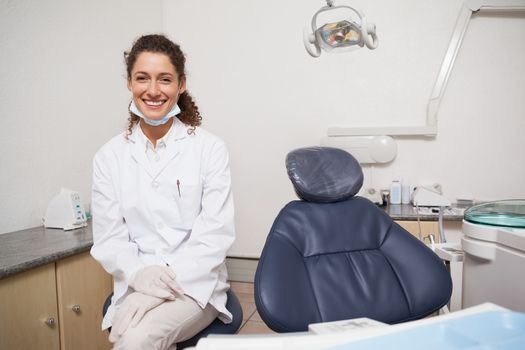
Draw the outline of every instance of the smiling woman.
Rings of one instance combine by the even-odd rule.
[[[114,343],[114,349],[168,349],[172,344],[187,340],[205,328],[218,317],[224,323],[232,322],[232,315],[226,308],[228,286],[225,262],[226,253],[234,241],[234,217],[228,153],[223,141],[201,128],[201,115],[186,88],[185,59],[180,47],[162,35],[147,35],[138,39],[126,55],[127,85],[132,95],[129,111],[130,115],[127,133],[116,136],[98,151],[94,160],[92,207],[94,243],[90,253],[114,277],[114,293],[102,324],[104,329],[112,326],[109,340]]]
[[[148,129],[147,125],[155,126],[166,125],[158,130],[154,129],[149,131],[164,132],[171,127],[171,119],[175,114],[185,124],[192,126],[189,132],[193,132],[201,123],[201,117],[198,109],[186,88],[185,57],[179,46],[162,35],[148,35],[140,38],[136,41],[129,53],[125,53],[125,60],[127,68],[128,89],[132,92],[133,98],[130,104],[130,115],[128,129],[129,135],[134,126],[142,117],[144,128]]]
[[[174,67],[171,63],[169,57],[163,54],[150,52],[143,52],[138,57],[131,72],[131,76],[128,80],[128,89],[132,92],[134,107],[143,112],[145,122],[155,126],[164,124],[169,120],[168,113],[173,110],[177,103],[180,94],[186,91],[186,82],[184,78],[180,79]],[[178,107],[174,110],[180,111]]]

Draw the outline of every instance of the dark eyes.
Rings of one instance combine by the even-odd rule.
[[[148,80],[149,80],[149,78],[145,76],[138,76],[134,79],[138,82],[144,82]],[[170,84],[172,81],[172,79],[168,78],[161,78],[159,81],[164,84]]]

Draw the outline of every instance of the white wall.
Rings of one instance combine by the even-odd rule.
[[[192,0],[164,0],[164,30],[181,44],[188,57],[188,86],[195,96],[204,116],[204,126],[224,138],[230,149],[236,207],[238,237],[230,255],[258,257],[273,220],[284,204],[295,197],[284,167],[286,153],[297,147],[317,145],[329,126],[424,125],[426,118],[426,106],[454,27],[462,2],[457,0],[345,1],[365,12],[369,20],[376,23],[380,42],[375,52],[364,49],[346,54],[324,54],[319,60],[308,57],[302,43],[303,26],[325,2],[320,0],[277,1],[235,0],[200,1]],[[404,178],[413,184],[441,183],[445,193],[451,200],[466,195],[482,200],[525,197],[525,165],[520,154],[525,149],[524,126],[525,121],[524,18],[520,15],[508,21],[492,16],[473,19],[443,100],[438,121],[439,134],[435,139],[398,138],[398,156],[391,164],[365,169],[365,186],[387,188],[392,179]]]
[[[230,150],[236,208],[238,239],[230,253],[234,256],[258,256],[274,218],[286,202],[296,199],[284,167],[284,158],[291,149],[318,144],[329,126],[422,125],[425,121],[426,106],[461,5],[459,0],[346,1],[364,12],[377,26],[380,42],[376,51],[364,49],[343,55],[324,55],[318,59],[309,58],[302,46],[302,27],[325,2],[321,0],[260,1],[252,0],[103,1],[53,0],[42,2],[26,0],[0,1],[0,233],[37,226],[49,200],[63,186],[79,190],[87,203],[90,199],[92,155],[103,143],[125,127],[129,94],[125,86],[122,53],[140,33],[164,31],[181,44],[188,57],[188,85],[204,114],[204,126],[224,139]],[[365,169],[366,184],[386,189],[392,179],[402,177],[415,184],[440,182],[450,200],[464,194],[480,199],[525,197],[525,163],[521,154],[525,149],[524,126],[525,69],[518,64],[525,61],[522,16],[503,23],[496,18],[476,18],[470,25],[475,40],[465,40],[440,109],[437,138],[428,140],[405,138],[397,139],[399,155],[391,164]],[[514,41],[514,48],[505,40],[501,49],[502,38]]]
[[[129,94],[126,88],[123,53],[138,35],[162,31],[161,1],[93,0],[89,1],[73,0],[20,0],[14,1],[0,0],[0,234],[40,225],[47,203],[63,186],[80,191],[84,202],[90,202],[92,158],[97,149],[112,136],[125,129]]]

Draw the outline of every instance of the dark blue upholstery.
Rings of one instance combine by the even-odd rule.
[[[354,197],[333,203],[318,203],[294,200],[283,208],[276,219],[267,238],[257,269],[255,280],[255,300],[260,317],[273,330],[279,332],[305,331],[310,323],[324,322],[361,317],[367,317],[391,324],[422,318],[438,310],[449,301],[452,289],[451,278],[443,262],[421,242],[394,222],[384,211],[368,200],[360,197]]]
[[[243,317],[243,313],[241,305],[235,293],[230,289],[227,293],[227,302],[226,306],[227,310],[231,312],[233,316],[232,322],[229,324],[225,324],[217,318],[210,325],[200,332],[191,338],[182,342],[177,343],[177,350],[195,346],[200,338],[213,334],[235,334],[239,329],[241,325]],[[113,294],[111,294],[106,300],[103,307],[103,314],[105,314],[111,302],[111,298]]]
[[[309,147],[298,149],[289,153],[286,158],[286,166],[288,175],[291,180],[298,197],[307,201],[327,203],[348,199],[356,194],[363,184],[363,175],[361,167],[355,158],[345,150],[329,147]]]

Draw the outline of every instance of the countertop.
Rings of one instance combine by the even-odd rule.
[[[4,234],[0,234],[0,279],[67,257],[87,251],[91,248],[93,241],[91,225],[87,227],[69,231],[65,231],[61,229],[47,229],[42,226],[38,227]],[[417,213],[415,208],[407,203],[399,205],[388,205],[382,208],[395,220],[404,220],[413,221],[417,220]],[[457,206],[452,206],[449,212],[445,212],[444,221],[462,221],[463,215],[460,209],[456,210]],[[419,208],[425,212],[420,214],[420,221],[438,221],[438,213],[432,213],[428,208]]]
[[[416,221],[418,216],[416,208],[410,204],[389,204],[389,205],[382,207],[389,216],[394,220],[399,220]],[[462,221],[464,210],[468,208],[467,206],[461,206],[454,204],[450,207],[445,209],[443,219],[446,221]],[[419,207],[419,219],[422,221],[437,221],[439,216],[438,212],[433,212],[431,208],[423,207]]]
[[[4,234],[0,234],[0,279],[49,263],[53,262],[66,257],[81,253],[89,250],[93,243],[91,224],[87,227],[69,231],[65,231],[61,229],[47,229],[42,226],[38,227]]]

